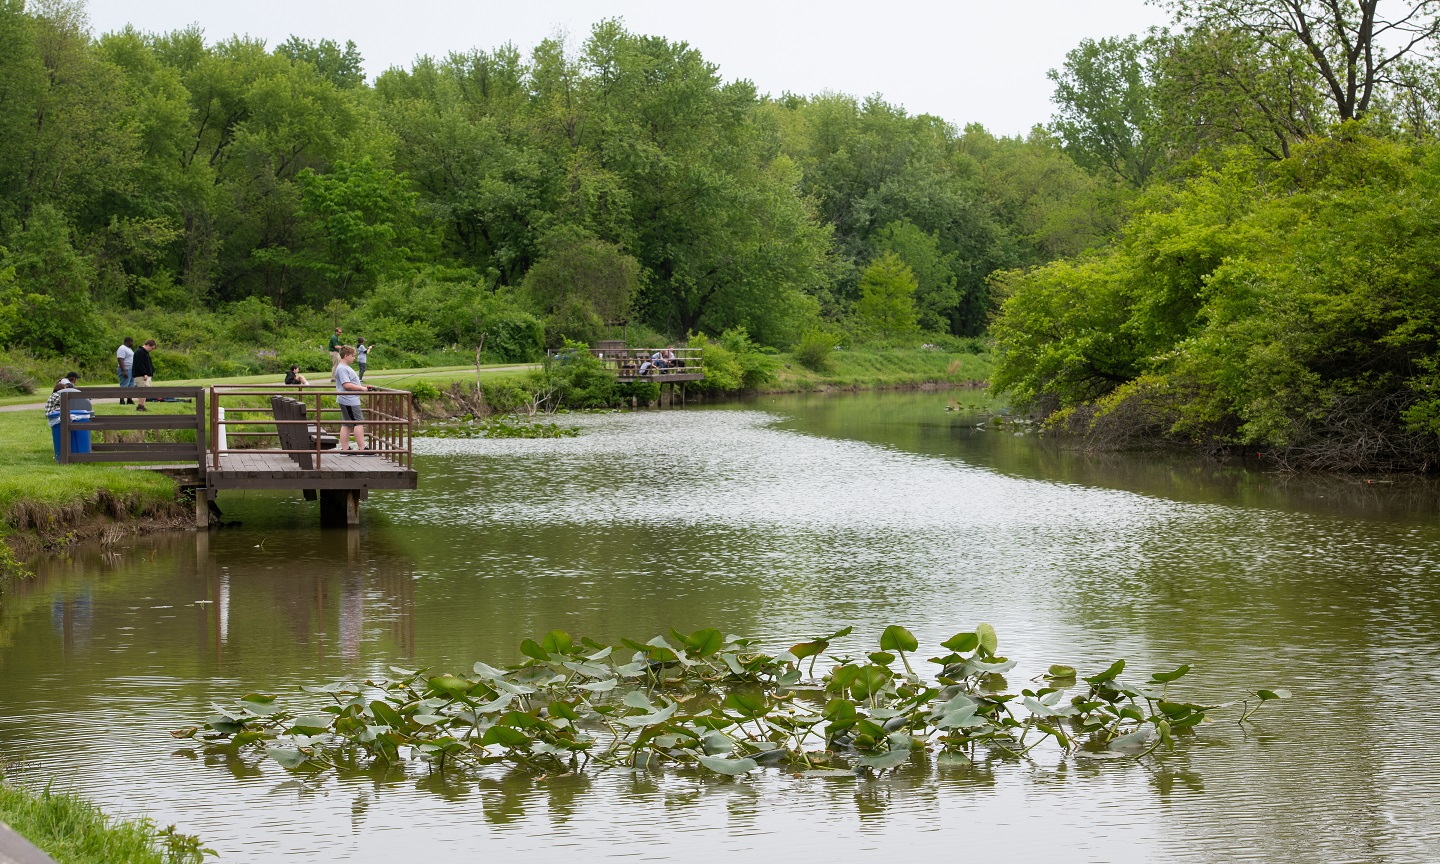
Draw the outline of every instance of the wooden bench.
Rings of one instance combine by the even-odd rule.
[[[276,423],[282,451],[303,451],[287,454],[304,470],[313,470],[313,460],[310,451],[317,449],[317,439],[320,449],[333,449],[338,446],[338,438],[323,431],[317,423],[302,425],[294,422]],[[271,396],[272,411],[276,421],[303,421],[308,419],[306,406],[297,400],[281,396]]]

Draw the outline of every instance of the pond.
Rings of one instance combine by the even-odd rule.
[[[1440,737],[1428,732],[1440,670],[1440,544],[1434,484],[1284,476],[1157,455],[1093,456],[983,422],[984,394],[959,391],[773,397],[709,408],[569,417],[584,433],[565,440],[429,440],[418,443],[421,490],[372,496],[359,531],[324,532],[299,496],[248,494],[219,502],[239,529],[149,537],[46,559],[0,613],[0,756],[20,778],[74,787],[115,813],[150,816],[202,837],[228,861],[510,860],[544,850],[570,850],[591,859],[726,861],[747,855],[852,861],[878,853],[1091,861],[1440,861]],[[905,624],[931,657],[942,640],[983,620],[995,625],[1003,653],[1021,659],[1012,687],[1056,662],[1095,672],[1120,656],[1147,672],[1193,663],[1184,693],[1218,700],[1255,687],[1288,687],[1296,699],[1268,708],[1248,728],[1217,722],[1159,761],[1063,759],[1058,752],[952,768],[918,767],[876,780],[796,778],[772,769],[743,778],[618,771],[564,777],[365,774],[303,783],[276,765],[197,754],[166,734],[249,692],[295,693],[299,685],[385,674],[390,664],[468,671],[472,661],[519,662],[518,642],[557,628],[607,641],[710,626],[784,647],[808,635],[856,626],[839,650],[869,651],[886,624]]]

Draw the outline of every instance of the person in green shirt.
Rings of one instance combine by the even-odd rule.
[[[332,380],[334,379],[335,371],[340,362],[340,355],[339,350],[342,345],[341,334],[343,329],[337,326],[329,340],[328,346],[331,362],[331,372],[330,376]]]

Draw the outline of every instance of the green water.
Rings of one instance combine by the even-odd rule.
[[[277,494],[220,500],[240,529],[149,538],[49,559],[0,612],[0,757],[26,782],[56,778],[118,813],[147,814],[201,836],[228,861],[512,860],[553,849],[596,858],[709,861],[753,856],[845,861],[898,853],[936,861],[1003,854],[1017,861],[1440,861],[1440,739],[1428,728],[1440,672],[1440,532],[1433,484],[1279,476],[1176,458],[1085,455],[1007,431],[977,429],[976,394],[919,393],[765,398],[748,404],[572,418],[585,432],[573,440],[423,441],[419,492],[375,494],[358,532],[320,532],[313,504]],[[918,767],[881,781],[826,781],[766,772],[743,780],[615,771],[583,777],[488,776],[479,780],[397,773],[301,782],[272,764],[188,752],[166,733],[249,691],[292,693],[297,684],[383,674],[388,664],[465,669],[475,660],[516,662],[518,641],[556,627],[606,640],[711,626],[784,644],[850,623],[857,635],[839,650],[863,650],[886,624],[905,623],[928,647],[985,619],[998,628],[1003,653],[1021,660],[1012,685],[1058,661],[1094,670],[1123,655],[1143,671],[1194,663],[1183,693],[1222,699],[1246,687],[1287,686],[1298,697],[1252,725],[1215,724],[1161,762],[1087,762],[1045,752],[1032,762],[990,761],[965,770]]]

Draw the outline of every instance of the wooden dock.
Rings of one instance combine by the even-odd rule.
[[[169,462],[148,467],[174,477],[181,488],[194,494],[197,527],[209,526],[219,493],[229,490],[297,490],[308,500],[319,500],[323,525],[358,525],[360,504],[372,490],[417,489],[418,475],[413,466],[413,408],[409,392],[379,388],[353,394],[360,397],[368,450],[361,452],[337,451],[340,413],[331,386],[152,388],[99,387],[61,395],[61,462]],[[195,412],[83,416],[95,400],[143,397],[150,399],[194,400]],[[71,432],[142,432],[139,442],[92,443],[90,452],[72,452]],[[156,441],[143,440],[156,431]]]

